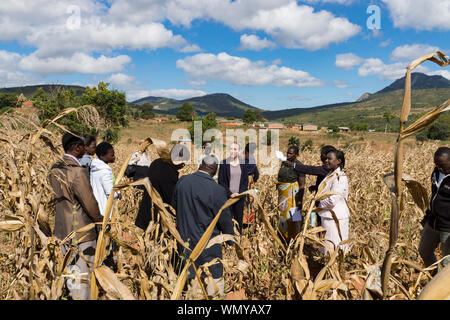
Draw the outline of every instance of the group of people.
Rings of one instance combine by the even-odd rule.
[[[51,168],[49,178],[54,193],[55,213],[55,222],[54,233],[57,238],[62,240],[72,232],[94,223],[102,222],[106,209],[107,200],[111,192],[113,192],[114,178],[112,170],[108,164],[115,161],[114,149],[111,144],[104,142],[96,145],[96,139],[91,136],[81,136],[75,133],[65,133],[62,138],[62,145],[65,153],[62,159],[56,162]],[[73,243],[78,247],[76,254],[72,255],[72,265],[71,269],[76,271],[75,273],[80,275],[90,274],[96,249],[97,229],[93,227],[83,232],[77,232],[72,244],[67,242],[62,247],[63,254],[67,253]],[[70,279],[74,284],[69,287],[70,294],[73,299],[90,299],[90,288],[89,281],[82,281],[78,279]],[[114,197],[120,199],[120,193],[115,192]],[[95,154],[97,158],[91,158]]]
[[[302,208],[302,200],[304,195],[305,181],[305,176],[310,175],[317,176],[315,185],[308,188],[312,192],[316,192],[320,190],[321,194],[328,192],[334,192],[336,194],[316,202],[317,212],[317,218],[311,222],[312,226],[321,225],[325,230],[324,240],[332,247],[339,247],[345,251],[349,248],[340,242],[348,240],[350,211],[347,205],[348,193],[348,180],[344,170],[345,164],[345,156],[343,152],[331,146],[326,146],[321,148],[321,166],[310,166],[302,164],[297,158],[299,154],[299,148],[296,146],[290,146],[287,151],[287,160],[283,162],[278,174],[278,184],[280,220],[279,226],[282,233],[287,240],[293,239],[299,232]],[[326,246],[321,248],[322,253],[327,253]],[[339,230],[334,219],[335,217],[339,222]],[[294,215],[298,215],[298,219],[293,219]]]
[[[257,145],[249,142],[242,153],[239,144],[233,143],[229,148],[229,157],[221,161],[212,153],[210,144],[204,144],[201,162],[196,172],[179,177],[179,172],[190,157],[190,150],[184,144],[177,144],[172,149],[159,152],[159,158],[152,161],[148,152],[133,154],[125,175],[135,180],[147,177],[165,204],[171,205],[175,210],[176,228],[188,248],[178,245],[178,257],[188,257],[220,209],[228,199],[237,197],[249,188],[253,188],[259,177],[259,173],[254,155]],[[329,193],[328,197],[322,197],[315,204],[315,218],[303,223],[324,227],[324,240],[327,245],[320,249],[325,254],[329,248],[348,250],[349,226],[350,211],[347,202],[349,190],[347,177],[345,173],[345,154],[332,146],[321,147],[320,157],[322,164],[317,166],[305,165],[298,160],[299,150],[298,146],[290,146],[278,173],[278,184],[279,234],[288,242],[299,234],[303,217],[302,205],[307,175],[317,176],[315,185],[308,188],[310,192]],[[55,193],[55,236],[62,240],[71,232],[91,223],[102,221],[109,195],[114,192],[114,198],[121,199],[120,193],[113,191],[114,177],[109,164],[115,161],[114,147],[104,141],[96,146],[96,139],[91,136],[81,137],[77,134],[65,133],[62,139],[65,154],[62,160],[53,165],[50,176],[50,181]],[[419,251],[427,267],[436,262],[435,249],[441,242],[443,256],[450,254],[450,148],[438,148],[434,158],[436,167],[432,177],[432,199],[425,219]],[[244,228],[255,221],[253,199],[247,195],[223,211],[212,235],[241,233]],[[218,260],[209,267],[214,283],[205,280],[207,294],[211,296],[224,293],[224,286],[221,244],[216,244],[203,251],[194,263],[197,269],[206,263]],[[82,233],[77,233],[75,244],[81,254],[77,254],[72,262],[81,272],[89,275],[96,247],[96,229],[92,228]],[[144,231],[152,220],[161,231],[157,209],[153,205],[151,197],[145,190],[139,206],[135,225]],[[74,299],[88,299],[90,293],[88,281],[69,291]],[[195,277],[195,271],[190,266],[188,280]],[[70,243],[63,246],[63,253],[69,251]],[[178,262],[182,266],[187,261],[180,258]],[[442,264],[448,264],[449,257]],[[208,279],[203,272],[202,279]]]

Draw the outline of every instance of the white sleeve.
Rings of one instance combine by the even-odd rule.
[[[344,175],[343,177],[339,177],[339,179],[336,178],[332,183],[331,190],[329,191],[335,192],[340,194],[338,195],[334,195],[320,201],[320,207],[326,209],[332,209],[336,206],[337,202],[341,199],[345,199],[346,196],[348,192],[348,184],[347,179]]]
[[[107,197],[109,197],[109,195],[112,191],[114,186],[113,183],[113,177],[111,172],[111,175],[108,171],[108,174],[105,174],[101,176],[101,183],[104,191]],[[114,196],[115,199],[116,197],[117,199],[118,195],[115,191]]]

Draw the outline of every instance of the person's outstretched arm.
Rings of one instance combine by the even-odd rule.
[[[292,162],[288,161],[286,161],[282,163],[295,169],[294,170],[298,173],[311,175],[318,176],[325,176],[327,175],[329,171],[322,165],[323,166],[310,166],[302,164]]]

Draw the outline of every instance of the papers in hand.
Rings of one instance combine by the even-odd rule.
[[[292,216],[292,221],[294,222],[298,221],[302,221],[302,214],[301,210],[299,210],[296,206],[294,214]]]
[[[282,152],[278,151],[276,151],[276,156],[279,160],[284,161],[288,160],[287,159],[283,154]]]

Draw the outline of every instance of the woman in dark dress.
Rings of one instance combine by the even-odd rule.
[[[160,195],[164,203],[169,204],[171,203],[173,194],[179,175],[179,170],[185,166],[184,162],[173,161],[172,155],[175,149],[178,152],[184,152],[184,158],[189,158],[189,150],[184,146],[177,144],[170,153],[166,150],[159,150],[160,157],[152,162],[148,170],[147,175],[152,185]],[[135,223],[135,225],[144,230],[146,230],[151,220],[157,222],[156,208],[152,208],[152,199],[145,189]]]

